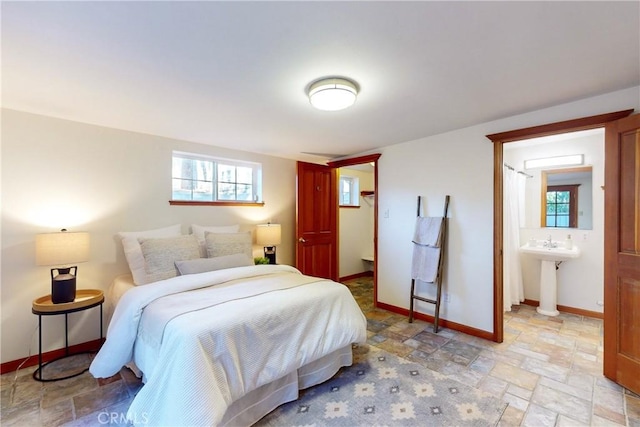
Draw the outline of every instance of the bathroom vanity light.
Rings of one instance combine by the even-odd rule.
[[[531,169],[547,167],[574,166],[584,164],[584,154],[576,154],[574,155],[569,155],[536,159],[525,160],[524,165],[525,169]]]
[[[349,107],[355,103],[358,91],[355,83],[349,80],[342,78],[328,78],[316,81],[310,85],[308,92],[310,102],[315,108],[326,111],[338,111]]]

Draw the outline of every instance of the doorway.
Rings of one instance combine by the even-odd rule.
[[[503,253],[504,247],[504,226],[503,207],[504,185],[504,144],[540,137],[603,127],[607,123],[628,116],[633,110],[621,111],[534,127],[494,134],[486,136],[494,143],[494,272],[493,293],[494,297],[493,340],[500,343],[504,341],[504,302],[503,283],[504,277],[503,273],[504,263]]]
[[[373,274],[373,266],[374,256],[373,245],[375,184],[374,180],[373,165],[369,163],[342,167],[338,169],[338,255],[339,277],[341,282]]]
[[[507,144],[504,148],[504,225],[503,257],[504,261],[504,311],[517,310],[522,303],[538,307],[537,311],[543,314],[556,313],[556,304],[559,311],[584,316],[602,318],[603,295],[604,227],[604,156],[604,128],[594,129],[523,140]],[[550,292],[548,286],[541,286],[542,261],[536,256],[520,254],[520,246],[544,246],[550,237],[558,247],[564,248],[568,239],[577,252],[576,257],[561,263],[552,276],[557,279],[557,288]],[[542,301],[543,292],[547,299]]]
[[[354,207],[339,207],[346,204],[346,200],[340,200],[337,207],[339,216],[345,217],[367,216],[366,211],[372,211],[372,218],[359,218],[363,220],[373,222],[366,224],[358,224],[367,227],[372,226],[370,250],[356,249],[357,253],[344,256],[343,251],[349,251],[350,247],[342,247],[347,244],[338,244],[338,271],[341,271],[340,276],[344,278],[342,263],[352,263],[349,271],[353,272],[359,263],[363,268],[369,266],[373,275],[373,298],[374,308],[377,304],[377,241],[378,219],[378,160],[381,154],[373,154],[354,158],[328,162],[329,167],[337,169],[353,169],[352,178],[358,178],[358,170],[372,174],[372,179],[363,182],[364,186],[359,185],[354,195],[362,206],[361,210]],[[338,231],[338,241],[340,241],[343,232],[339,226]],[[355,277],[350,274],[346,274],[346,278]],[[362,212],[348,212],[356,209]],[[351,218],[351,221],[360,221],[356,218]],[[342,220],[337,222],[341,224]]]

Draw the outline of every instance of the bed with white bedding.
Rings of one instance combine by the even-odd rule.
[[[296,399],[299,390],[327,380],[342,367],[352,363],[351,345],[366,342],[366,320],[350,292],[344,285],[328,280],[303,275],[295,268],[283,264],[239,267],[173,277],[142,286],[129,286],[123,277],[118,278],[108,293],[112,300],[119,298],[109,326],[106,341],[91,365],[90,372],[97,377],[110,377],[126,365],[133,362],[143,374],[144,385],[130,405],[128,416],[135,424],[183,426],[202,425],[250,425],[282,403]]]

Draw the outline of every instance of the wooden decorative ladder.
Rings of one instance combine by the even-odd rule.
[[[436,298],[432,299],[420,296],[415,293],[415,279],[412,277],[411,284],[411,294],[409,316],[409,323],[413,323],[414,313],[414,301],[417,300],[435,305],[434,321],[433,328],[434,333],[438,333],[439,314],[441,301],[442,287],[442,277],[444,257],[446,248],[447,226],[447,218],[450,196],[446,194],[445,199],[444,210],[442,223],[440,229],[440,252],[438,262],[436,277],[433,283],[436,285]],[[417,203],[417,217],[420,217],[421,209],[421,196],[418,196]]]

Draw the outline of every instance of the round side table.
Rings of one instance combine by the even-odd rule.
[[[56,361],[79,354],[92,353],[88,351],[80,352],[69,354],[68,329],[68,314],[86,310],[95,307],[100,307],[100,340],[102,340],[103,332],[103,309],[104,295],[102,290],[90,289],[77,290],[75,300],[72,302],[54,304],[51,299],[51,295],[47,295],[34,300],[32,306],[32,313],[38,315],[39,321],[38,329],[39,331],[39,342],[38,369],[34,371],[33,378],[38,381],[45,382],[49,382],[62,380],[78,376],[87,371],[88,367],[81,371],[73,374],[62,377],[47,379],[43,378],[42,369],[46,366]],[[42,358],[42,316],[61,315],[62,313],[65,317],[65,354],[61,356],[43,363]]]

